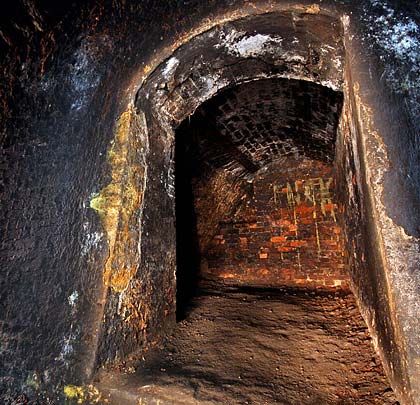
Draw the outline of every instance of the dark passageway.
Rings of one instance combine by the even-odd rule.
[[[175,204],[176,226],[176,248],[177,270],[176,274],[177,284],[177,320],[179,321],[185,318],[187,311],[188,305],[193,297],[197,292],[199,278],[200,262],[200,256],[198,243],[197,226],[197,220],[195,211],[192,181],[195,169],[193,164],[192,155],[194,152],[192,148],[191,140],[184,138],[182,133],[178,132],[177,139],[175,143]]]
[[[297,0],[81,1],[21,0],[1,9],[0,40],[2,80],[0,84],[0,227],[3,276],[0,281],[0,402],[7,404],[61,404],[92,403],[161,405],[168,404],[258,404],[347,405],[353,404],[420,405],[420,375],[419,168],[419,10],[415,1],[331,0],[304,2]]]
[[[342,106],[342,94],[315,84],[293,80],[277,79],[251,82],[225,90],[201,106],[177,128],[175,139],[175,181],[177,256],[177,327],[161,346],[154,349],[140,362],[134,362],[136,371],[132,376],[123,378],[103,372],[100,378],[102,386],[120,387],[109,394],[115,404],[125,395],[137,400],[182,404],[370,404],[397,404],[349,287],[348,263],[343,238],[342,220],[337,197],[337,180],[334,167],[337,130]]]

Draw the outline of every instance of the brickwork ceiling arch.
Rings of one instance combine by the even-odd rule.
[[[198,167],[201,160],[215,169],[223,168],[232,173],[246,175],[255,172],[272,161],[287,157],[304,157],[323,161],[330,164],[334,159],[335,143],[338,119],[342,104],[342,94],[320,85],[302,80],[284,79],[265,79],[245,83],[221,92],[201,106],[192,117],[183,122],[183,137],[188,136],[192,144],[191,155]]]

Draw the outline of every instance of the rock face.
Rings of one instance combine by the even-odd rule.
[[[318,93],[332,93],[344,103],[332,113],[330,107],[309,108],[319,116],[311,121],[303,108],[289,126],[300,126],[300,137],[280,135],[291,109],[278,109],[278,118],[270,118],[277,132],[271,136],[267,128],[250,130],[251,135],[237,132],[228,142],[221,129],[217,143],[230,152],[225,156],[212,153],[209,172],[218,178],[233,176],[230,210],[245,189],[237,182],[250,180],[270,162],[293,156],[323,161],[335,169],[336,193],[350,282],[393,387],[401,403],[420,404],[419,195],[419,132],[420,16],[414,0],[396,6],[386,1],[327,1],[323,3],[270,1],[212,1],[166,2],[154,1],[76,2],[63,7],[47,0],[40,2],[27,1],[3,12],[0,30],[2,80],[0,84],[1,192],[1,351],[0,390],[6,403],[21,394],[60,402],[85,388],[99,365],[122,361],[134,351],[145,351],[175,324],[176,300],[175,158],[175,129],[205,103],[224,90],[249,83],[267,93],[257,82],[271,80],[296,82],[304,105]],[[214,124],[230,134],[228,114],[224,112]],[[245,140],[260,131],[262,151]],[[322,130],[314,124],[331,120],[339,126]],[[242,121],[245,115],[236,104],[230,104]]]

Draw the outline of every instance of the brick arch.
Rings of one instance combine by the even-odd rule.
[[[183,178],[191,177],[194,204],[201,261],[201,277],[221,279],[225,282],[266,286],[287,286],[317,288],[348,288],[349,279],[335,185],[334,163],[336,138],[342,103],[342,94],[324,86],[302,80],[277,78],[256,80],[223,90],[202,105],[177,128],[175,140],[182,155],[175,158],[188,161],[193,173],[189,174],[183,163],[177,165],[176,173]],[[177,189],[179,198],[185,198]],[[184,222],[179,218],[182,227]]]
[[[225,90],[239,85],[264,79],[289,79],[308,82],[326,87],[337,92],[343,91],[345,98],[343,119],[339,123],[336,158],[341,202],[347,207],[345,243],[349,251],[352,288],[359,300],[362,312],[374,336],[378,336],[380,350],[386,370],[396,387],[407,386],[407,377],[402,360],[400,348],[394,343],[401,340],[399,327],[394,327],[389,302],[381,301],[379,297],[388,295],[385,271],[381,271],[383,264],[379,256],[367,250],[370,243],[366,238],[355,238],[363,224],[364,212],[370,209],[366,201],[360,200],[361,193],[358,189],[365,180],[360,164],[360,138],[371,131],[362,126],[355,111],[355,101],[357,89],[353,85],[344,47],[344,28],[341,20],[333,14],[324,14],[305,9],[298,11],[285,11],[249,16],[226,22],[200,34],[181,45],[149,74],[136,95],[136,108],[144,114],[150,141],[150,149],[154,151],[154,157],[149,160],[148,168],[155,180],[162,176],[166,178],[162,186],[153,185],[155,195],[149,190],[149,206],[160,207],[162,203],[156,195],[174,197],[174,130],[205,102]],[[159,208],[148,208],[148,215],[152,217],[162,214]],[[162,248],[168,252],[176,250],[170,242]],[[359,175],[359,180],[352,182],[350,172],[354,178]],[[168,283],[175,283],[175,278]]]
[[[105,313],[109,314],[118,300],[117,312],[125,314],[121,319],[111,318],[105,320],[99,339],[98,364],[115,355],[125,357],[135,348],[147,346],[147,342],[171,326],[175,318],[175,282],[174,173],[174,129],[204,102],[224,89],[262,79],[283,78],[309,81],[339,91],[343,84],[342,70],[344,54],[341,22],[337,17],[301,8],[285,11],[221,19],[222,23],[206,31],[196,27],[202,33],[192,37],[177,48],[152,70],[148,72],[135,96],[135,103],[118,120],[114,141],[109,157],[113,170],[112,181],[90,204],[99,211],[108,235],[110,252],[105,271],[107,290]],[[129,181],[119,197],[112,190],[120,188],[123,178]],[[124,323],[125,317],[133,321]],[[140,312],[132,308],[143,308]],[[160,56],[161,48],[155,53]]]

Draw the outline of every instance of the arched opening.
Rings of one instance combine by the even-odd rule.
[[[353,339],[358,332],[367,333],[348,286],[362,296],[368,288],[368,297],[377,294],[377,284],[364,285],[365,251],[364,239],[352,240],[361,221],[355,176],[361,176],[353,134],[355,128],[346,80],[342,25],[337,19],[327,15],[286,12],[260,15],[229,22],[199,35],[180,47],[150,75],[137,94],[136,107],[143,115],[140,125],[143,134],[147,133],[147,186],[144,196],[141,248],[141,305],[147,302],[148,319],[142,335],[160,336],[166,328],[174,326],[174,319],[185,320],[188,304],[200,310],[204,307],[194,297],[201,278],[215,283],[203,291],[201,303],[210,304],[214,295],[222,300],[217,313],[229,307],[232,319],[245,320],[246,314],[234,304],[239,298],[257,305],[268,301],[275,308],[279,302],[304,320],[313,316],[320,330],[334,330],[339,338],[332,346],[354,347],[341,358],[336,352],[330,358],[328,344],[321,350],[329,364],[310,359],[321,370],[331,369],[335,361],[347,370],[357,353],[361,353],[356,370],[370,359],[374,365],[362,378],[374,381],[362,395],[360,377],[341,379],[346,373],[335,373],[333,386],[320,382],[320,391],[298,378],[292,389],[276,393],[271,382],[262,384],[261,398],[267,395],[275,402],[281,400],[302,403],[313,395],[323,404],[364,395],[367,401],[394,401],[368,339]],[[165,385],[174,383],[186,388],[212,385],[212,396],[228,381],[232,381],[232,375],[224,374],[223,367],[235,373],[248,363],[240,355],[227,364],[218,354],[217,361],[197,371],[192,348],[184,337],[203,334],[197,329],[189,334],[183,328],[188,319],[178,324],[182,341],[166,346],[167,352],[151,351],[148,360],[138,366],[141,381]],[[216,352],[231,324],[223,323],[204,332]],[[252,385],[253,374],[247,373],[247,379],[219,401],[230,403],[240,391]],[[296,367],[303,358],[288,352],[277,367],[286,369],[290,360]],[[256,332],[246,328],[228,337],[243,343]],[[299,347],[299,342],[288,338],[289,332],[280,333],[287,341],[284,347]],[[294,333],[300,337],[312,322],[305,321]],[[251,309],[250,324],[258,323],[259,312]],[[325,311],[337,314],[344,324],[325,316]],[[288,303],[292,295],[291,304],[305,308],[304,313],[292,310]],[[275,351],[261,352],[261,357],[273,360]],[[268,329],[281,321],[266,318]],[[327,374],[314,372],[305,379],[323,376],[328,380]],[[274,381],[277,376],[260,374],[261,379]],[[282,339],[263,339],[265,346]],[[271,368],[274,363],[263,363],[257,369]],[[285,384],[289,376],[284,373],[280,384]],[[245,400],[260,401],[241,393]],[[261,310],[278,313],[264,305]],[[139,301],[139,289],[132,297]],[[380,331],[392,330],[382,324]],[[212,379],[205,378],[213,370]],[[376,312],[366,316],[379,317]],[[232,345],[221,351],[227,353]],[[382,322],[391,322],[384,316]]]
[[[228,88],[203,104],[177,128],[175,140],[175,170],[177,229],[177,300],[181,313],[185,303],[194,292],[199,278],[223,279],[225,283],[232,283],[271,287],[276,286],[341,287],[347,289],[349,284],[348,272],[345,266],[345,253],[335,191],[335,177],[334,168],[336,135],[342,104],[342,93],[313,83],[291,79],[263,79]]]
[[[179,324],[161,348],[150,351],[137,366],[136,373],[124,390],[137,389],[139,384],[149,387],[141,393],[143,400],[172,400],[182,394],[184,401],[227,403],[288,403],[327,404],[361,401],[395,404],[394,395],[385,380],[382,368],[368,337],[368,333],[349,288],[350,278],[343,233],[344,222],[337,197],[336,143],[343,102],[343,93],[309,81],[281,78],[268,78],[228,86],[203,103],[175,129],[174,177],[175,182],[177,316]]]
[[[183,163],[191,162],[190,172],[178,177],[178,186],[185,185],[184,193],[176,186],[177,201],[194,192],[186,179],[192,176],[194,185],[200,183],[197,179],[201,176],[211,183],[225,182],[238,191],[248,184],[252,177],[270,162],[302,155],[323,160],[332,166],[340,102],[329,100],[328,92],[340,94],[343,81],[344,52],[340,24],[335,18],[325,15],[286,12],[265,14],[236,20],[214,28],[194,38],[180,47],[152,73],[137,95],[137,108],[145,113],[150,142],[149,149],[154,151],[154,156],[149,165],[149,170],[155,168],[157,178],[159,172],[170,173],[169,180],[162,185],[170,196],[174,196],[173,172],[183,170],[174,166],[173,156],[193,150],[196,158],[178,160]],[[219,105],[224,97],[234,97],[235,89],[244,89],[237,108],[244,108],[247,104],[245,95],[247,88],[252,89],[255,107],[238,113],[249,115],[233,117],[241,125],[248,126],[241,135],[242,139],[222,135],[236,122],[216,122],[228,117],[219,107],[226,109],[228,105]],[[184,232],[181,238],[187,237],[189,244],[200,245],[201,254],[218,226],[216,217],[212,213],[213,223],[197,222],[197,238],[191,237],[190,232]],[[335,108],[323,122],[320,111],[324,106],[313,104],[309,95],[313,91],[319,99]],[[190,274],[184,278],[178,268],[178,305],[187,297],[181,279],[194,283]],[[253,141],[251,132],[264,143],[254,157],[251,148],[257,148],[258,139]],[[173,140],[178,137],[195,140],[181,146]],[[197,263],[199,259],[190,251],[184,258]],[[191,216],[184,221],[195,223],[193,210],[189,209]],[[192,201],[185,204],[178,204],[178,208],[192,207]],[[238,205],[237,196],[232,196],[231,206]],[[153,206],[163,205],[162,201],[154,201]],[[258,110],[257,106],[263,99],[265,104]],[[180,251],[178,242],[178,258],[183,261]],[[317,126],[325,126],[315,135]],[[262,115],[251,122],[255,113]],[[283,118],[274,120],[276,112]],[[206,263],[200,260],[200,267],[206,267]],[[177,249],[169,244],[166,250]],[[215,194],[209,198],[222,199]],[[225,165],[230,166],[229,170],[222,170]]]

